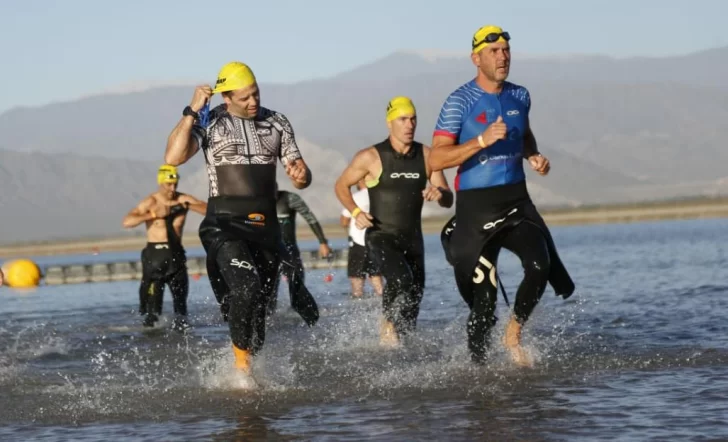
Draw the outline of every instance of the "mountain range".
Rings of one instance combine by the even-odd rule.
[[[724,140],[728,139],[728,82],[728,46],[674,57],[617,59],[603,56],[521,57],[514,51],[509,80],[528,87],[532,100],[531,123],[541,151],[552,161],[552,173],[544,178],[528,172],[529,188],[538,206],[560,207],[656,200],[692,196],[714,196],[728,193],[728,174],[722,169],[728,158]],[[0,114],[0,175],[3,185],[0,200],[0,243],[125,234],[143,234],[141,227],[129,233],[121,230],[121,217],[156,186],[155,169],[162,163],[167,136],[191,98],[194,85],[154,86],[136,91],[108,93],[37,107],[17,107]],[[449,93],[474,76],[475,68],[467,57],[404,50],[333,76],[292,84],[269,84],[260,78],[263,105],[285,113],[292,122],[303,154],[314,174],[314,184],[300,193],[322,221],[337,218],[340,208],[332,189],[334,181],[356,151],[386,138],[385,105],[395,95],[411,96],[418,110],[417,140],[429,145],[439,109]],[[208,191],[203,158],[199,155],[181,167],[182,179],[180,190],[205,198]],[[444,211],[429,203],[423,215],[440,214]],[[187,229],[194,229],[201,218],[192,215]],[[279,169],[281,188],[292,189]],[[211,84],[219,67],[211,66]],[[446,172],[452,184],[454,170]]]

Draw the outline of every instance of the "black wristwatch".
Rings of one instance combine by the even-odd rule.
[[[183,111],[183,116],[190,116],[194,117],[195,120],[199,119],[199,114],[193,110],[192,109],[190,106],[186,106]]]

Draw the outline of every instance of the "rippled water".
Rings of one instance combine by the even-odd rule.
[[[286,305],[286,289],[280,291],[279,311],[270,324],[265,350],[253,367],[258,389],[241,389],[234,373],[228,333],[205,278],[191,282],[190,307],[193,330],[186,336],[170,331],[167,324],[148,332],[137,325],[137,282],[42,287],[26,292],[0,290],[0,440],[341,440],[726,440],[728,436],[728,271],[728,219],[554,228],[555,239],[579,289],[566,303],[549,288],[525,331],[525,343],[538,362],[534,370],[512,367],[501,348],[496,346],[487,368],[471,366],[465,344],[466,307],[457,292],[436,237],[427,238],[427,286],[417,332],[401,351],[378,348],[379,300],[372,296],[360,301],[349,299],[345,269],[335,269],[332,283],[325,283],[323,270],[307,272],[307,282],[320,304],[322,316],[319,326],[309,329]],[[520,276],[519,262],[505,250],[500,261],[504,281],[512,298]],[[498,334],[502,334],[508,311],[500,300]],[[171,312],[170,298],[165,299],[165,312]]]

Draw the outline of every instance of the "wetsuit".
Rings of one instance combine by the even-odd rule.
[[[305,273],[296,239],[296,214],[300,214],[308,224],[314,233],[320,244],[326,244],[327,240],[319,222],[301,197],[297,194],[286,191],[279,191],[277,197],[277,217],[281,229],[284,252],[282,259],[281,271],[288,281],[290,302],[293,309],[310,325],[314,325],[319,317],[318,307],[313,297],[304,284],[305,280]],[[277,297],[274,292],[269,309],[269,313],[275,309]]]
[[[365,238],[372,258],[376,263],[386,280],[383,292],[383,311],[385,318],[393,324],[398,334],[403,334],[415,328],[425,283],[424,247],[421,225],[421,213],[424,201],[422,193],[428,181],[422,143],[413,143],[407,154],[402,155],[395,151],[388,139],[374,146],[382,162],[382,172],[377,180],[367,182],[373,226],[366,230]]]
[[[202,244],[207,254],[207,269],[212,289],[220,305],[223,316],[229,323],[232,342],[237,348],[254,354],[262,348],[265,338],[265,319],[267,306],[275,288],[282,250],[281,235],[276,215],[276,164],[279,159],[285,163],[302,158],[291,125],[283,114],[261,107],[254,119],[243,119],[229,114],[223,104],[211,110],[207,127],[196,124],[192,133],[204,153],[210,185],[207,213],[200,225],[199,232]]]
[[[189,284],[188,272],[186,265],[186,254],[181,242],[181,238],[176,233],[173,226],[174,219],[187,213],[188,208],[180,203],[170,208],[170,213],[164,220],[167,233],[167,242],[148,243],[141,253],[142,277],[139,291],[140,299],[139,313],[146,316],[144,325],[153,326],[162,311],[163,297],[165,284],[169,285],[173,300],[173,308],[175,315],[183,317],[187,315],[187,303]]]
[[[549,282],[558,296],[569,297],[575,289],[574,284],[560,259],[548,228],[533,204],[527,191],[523,162],[524,136],[529,124],[530,96],[526,88],[506,81],[500,94],[487,94],[472,80],[459,88],[446,99],[438,118],[435,135],[451,137],[460,145],[478,136],[501,115],[508,129],[506,138],[472,156],[459,167],[455,181],[457,195],[455,216],[444,227],[441,237],[448,261],[453,265],[457,285],[461,295],[471,310],[467,328],[469,348],[475,361],[483,361],[489,342],[490,332],[496,321],[495,310],[498,283],[496,266],[500,249],[504,247],[519,256],[524,270],[524,277],[517,291],[513,312],[517,321],[522,323],[526,321],[539,301]]]

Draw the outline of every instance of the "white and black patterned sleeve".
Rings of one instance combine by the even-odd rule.
[[[285,115],[277,113],[276,118],[281,126],[281,147],[279,155],[282,162],[285,164],[302,158],[300,151],[295,139],[295,135],[291,124]]]

